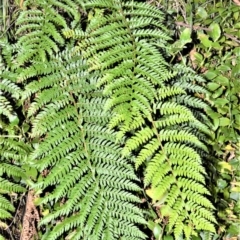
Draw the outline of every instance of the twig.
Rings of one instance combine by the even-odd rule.
[[[11,239],[12,240],[14,240],[14,238],[10,229],[11,226],[15,220],[15,219],[18,214],[18,212],[21,206],[22,200],[25,194],[25,193],[21,195],[19,204],[18,205],[16,212],[15,210],[15,215],[13,219],[6,229],[6,230],[8,233]]]
[[[202,30],[211,31],[211,29],[209,28],[199,26],[193,25],[192,28],[195,30]],[[191,28],[191,26],[190,24],[187,24],[183,22],[176,22],[175,24],[179,26],[183,26],[189,28]]]
[[[231,39],[240,44],[240,40],[237,38],[229,34],[224,33],[225,36]]]
[[[202,30],[209,31],[213,30],[211,28],[203,27],[195,25],[193,25],[192,28],[195,30]],[[226,37],[231,39],[236,42],[240,44],[240,39],[239,39],[236,37],[232,35],[225,33],[223,33]],[[174,23],[178,26],[181,26],[189,28],[191,28],[191,26],[190,24],[187,24],[183,22],[176,22]]]
[[[14,240],[14,238],[10,230],[11,229],[7,229],[7,231],[9,235],[9,237],[12,239],[10,240]]]
[[[15,135],[0,135],[0,139],[1,137],[4,138],[6,137],[7,138],[21,138],[21,136]]]
[[[15,215],[11,223],[8,225],[7,230],[9,230],[14,221],[14,220],[16,217],[21,206],[22,201],[24,196],[25,196],[25,193],[23,193],[20,198],[20,201],[16,211],[15,210]]]
[[[23,2],[25,1],[21,0],[20,1],[19,5],[22,10],[23,7]]]

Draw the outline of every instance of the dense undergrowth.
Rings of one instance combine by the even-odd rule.
[[[181,1],[153,1],[149,3],[117,0],[99,1],[66,0],[26,1],[2,1],[2,15],[0,65],[0,227],[0,239],[87,239],[91,240],[104,239],[166,239],[237,239],[239,232],[240,191],[239,170],[240,118],[239,99],[240,86],[239,7],[234,3],[197,1],[193,4]]]
[[[237,239],[239,232],[240,207],[239,194],[240,190],[239,185],[239,178],[240,166],[239,162],[240,116],[239,100],[240,96],[240,25],[239,26],[240,15],[239,10],[240,6],[239,1],[211,1],[207,2],[199,0],[192,4],[188,1],[169,1],[167,6],[164,1],[153,2],[158,6],[166,11],[172,19],[169,22],[169,26],[174,22],[178,30],[174,32],[178,39],[174,43],[172,53],[176,56],[188,66],[190,66],[207,79],[207,87],[209,93],[201,96],[211,104],[213,110],[207,111],[213,122],[213,129],[215,137],[211,144],[212,146],[211,164],[207,163],[208,174],[211,174],[208,182],[217,211],[217,216],[219,220],[217,239]]]

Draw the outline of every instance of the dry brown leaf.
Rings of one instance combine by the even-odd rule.
[[[194,48],[190,51],[189,56],[192,63],[193,68],[195,69],[197,66],[195,54],[196,52],[196,48]]]
[[[28,194],[27,199],[24,216],[23,219],[21,236],[20,240],[31,240],[36,238],[34,238],[37,234],[36,228],[35,226],[39,220],[39,214],[34,204],[34,197],[35,199],[34,193],[33,191],[29,191]]]

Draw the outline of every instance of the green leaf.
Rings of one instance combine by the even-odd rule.
[[[24,123],[22,127],[24,133],[25,133],[30,129],[30,125],[26,123]]]
[[[238,11],[236,12],[234,12],[233,16],[236,21],[240,20],[239,19],[240,12]],[[235,27],[233,28],[239,28],[237,27],[233,26]],[[235,24],[238,26],[240,25]]]
[[[226,106],[217,105],[216,103],[216,105],[218,109],[217,109],[220,114],[224,115],[228,113],[229,111],[229,106],[224,105]]]
[[[206,19],[208,17],[208,13],[206,11],[203,7],[198,7],[196,14],[200,16],[202,19]]]
[[[211,82],[207,84],[207,87],[210,91],[214,91],[220,87],[221,86],[217,83]]]
[[[215,78],[218,74],[218,72],[213,70],[208,70],[204,75],[207,79],[211,80]]]
[[[219,120],[219,125],[222,126],[228,126],[230,123],[230,119],[225,117],[221,117]]]
[[[203,61],[203,57],[202,54],[201,54],[197,52],[196,53],[195,51],[194,56],[199,64],[200,63]]]
[[[239,29],[240,27],[240,23],[238,23],[234,25],[234,29]]]
[[[238,77],[236,76],[240,75],[240,64],[237,64],[237,65],[233,67],[231,75],[233,76],[231,77]]]
[[[217,69],[222,72],[230,71],[231,69],[232,68],[226,65],[222,65],[217,68]]]
[[[236,170],[238,168],[239,164],[239,160],[236,158],[233,159],[232,158],[229,162],[231,166],[236,167]]]
[[[236,192],[231,192],[230,194],[230,198],[236,201],[239,201],[240,199],[240,193]]]
[[[166,236],[164,236],[163,240],[174,240],[174,238],[172,236],[168,235]]]
[[[229,233],[233,235],[231,236],[235,236],[239,234],[239,226],[236,222],[236,224],[231,225],[227,231]]]
[[[11,115],[9,118],[9,120],[12,126],[15,126],[19,124],[19,120],[18,116],[14,115]]]
[[[217,118],[213,119],[213,130],[216,131],[218,129],[219,125],[219,119],[215,119]]]
[[[240,47],[236,47],[233,51],[236,55],[236,56],[240,56]]]
[[[147,224],[149,229],[150,229],[152,232],[155,226],[155,223],[153,221],[149,220]]]
[[[213,80],[216,82],[224,86],[228,86],[229,84],[229,79],[221,75],[219,76],[218,76]]]
[[[221,50],[223,48],[218,42],[214,42],[213,44],[212,42],[212,47],[218,50]]]
[[[162,232],[162,228],[157,224],[156,224],[153,230],[154,237],[157,239],[159,239],[160,235]]]
[[[192,41],[191,36],[191,32],[190,28],[185,28],[187,29],[184,29],[180,36],[180,39],[184,44],[188,43]]]
[[[228,103],[230,103],[228,102],[230,101],[225,98],[218,98],[218,100],[217,98],[215,102],[214,100],[215,105],[223,106]]]
[[[222,179],[218,179],[217,184],[217,185],[219,189],[223,189],[228,185],[227,181],[226,181]]]
[[[213,22],[210,26],[211,30],[211,31],[208,32],[209,35],[213,40],[215,42],[220,38],[221,34],[221,30],[219,24]]]
[[[235,47],[239,46],[237,42],[233,41],[226,41],[225,43],[231,46]]]
[[[209,116],[213,119],[219,119],[220,116],[222,116],[218,113],[211,110],[208,110],[206,111]]]
[[[235,205],[234,210],[236,212],[240,212],[240,201],[239,199]]]
[[[218,88],[217,91],[214,92],[212,96],[212,98],[217,98],[222,95],[222,94],[224,90],[222,87],[220,88]]]
[[[209,38],[206,34],[200,33],[199,32],[198,37],[201,42],[205,47],[210,48],[211,47],[213,42],[209,40]]]

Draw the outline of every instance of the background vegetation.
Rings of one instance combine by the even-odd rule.
[[[172,51],[176,61],[182,61],[187,65],[195,69],[208,80],[207,87],[210,92],[202,97],[208,101],[214,109],[208,112],[213,121],[213,130],[215,137],[212,143],[213,151],[211,161],[207,164],[208,172],[212,174],[209,180],[209,186],[214,198],[214,204],[217,208],[217,213],[219,224],[216,239],[236,239],[239,232],[239,150],[240,109],[239,107],[240,87],[240,58],[239,54],[240,48],[240,13],[239,11],[240,5],[239,1],[196,1],[159,1],[154,4],[164,9],[170,16],[169,26],[175,23],[176,28],[174,32],[176,39],[173,45]]]
[[[163,22],[171,36],[165,58],[173,65],[177,64],[194,69],[207,82],[199,83],[194,79],[200,90],[192,94],[212,107],[201,110],[209,116],[204,120],[206,125],[211,126],[210,136],[206,143],[210,152],[203,157],[203,165],[206,171],[206,185],[211,194],[209,198],[215,208],[215,216],[217,220],[215,233],[200,229],[191,235],[192,239],[228,239],[235,240],[239,239],[240,216],[240,100],[240,3],[236,1],[205,1],[201,0],[187,1],[178,0],[148,1],[148,4],[154,6],[163,13]],[[16,0],[9,1],[1,0],[1,23],[0,100],[0,127],[1,131],[0,142],[0,178],[0,232],[3,239],[33,239],[33,235],[37,239],[74,239],[79,231],[74,224],[61,228],[53,228],[58,233],[54,236],[45,234],[52,230],[52,225],[61,226],[68,223],[63,221],[63,217],[71,212],[69,219],[73,219],[77,214],[77,210],[63,210],[60,214],[61,205],[66,204],[66,195],[58,201],[50,196],[54,189],[54,184],[49,188],[43,180],[50,176],[51,164],[46,163],[42,154],[36,151],[36,146],[46,138],[49,129],[42,122],[38,125],[34,119],[40,107],[33,104],[39,93],[32,90],[30,84],[34,77],[42,77],[48,74],[49,79],[55,80],[54,76],[40,69],[45,67],[35,64],[40,59],[44,63],[47,58],[41,50],[41,43],[45,35],[38,36],[38,58],[32,57],[30,51],[24,55],[19,50],[26,39],[23,39],[19,27],[25,21],[23,12],[27,9],[34,10],[39,7],[29,1]],[[161,204],[165,196],[156,196],[154,188],[144,187],[142,180],[138,189],[134,184],[128,190],[137,192],[137,197],[142,199],[139,204],[143,210],[143,215],[135,213],[134,218],[146,219],[137,221],[147,227],[141,227],[149,239],[174,239],[174,233],[169,227],[168,218],[164,217],[161,210]],[[76,5],[76,1],[59,1],[63,4],[57,4],[54,9],[60,14],[55,16],[51,15],[51,9],[43,3],[39,8],[44,9],[49,22],[54,22],[56,28],[61,29],[71,25],[72,30],[76,29],[81,18],[89,22],[93,19],[99,19],[110,12],[96,12],[89,10],[87,18],[80,4]],[[61,51],[67,41],[68,47],[73,45],[82,38],[81,32],[67,30],[64,31],[65,39],[61,35],[52,36]],[[51,66],[51,71],[61,76],[62,69],[68,69],[64,62],[74,63],[76,59],[70,59],[62,53],[53,60],[62,63],[61,67]],[[94,193],[95,189],[86,187],[94,196],[87,206],[96,212],[93,206],[95,200],[101,207],[101,200]],[[102,110],[97,107],[99,103],[104,103],[105,98],[98,95],[101,102],[97,103],[86,100],[99,115]],[[41,160],[38,165],[34,165],[29,156],[33,152]],[[144,164],[137,169],[137,176],[142,179],[146,168]],[[73,94],[66,107],[73,106],[77,101]],[[79,48],[90,47],[89,42],[82,41]],[[24,70],[32,65],[36,70],[33,74]],[[55,47],[49,42],[48,54]],[[62,236],[62,232],[67,232],[72,227],[74,231]],[[79,62],[73,68],[82,68],[83,64]],[[93,69],[98,63],[92,56]],[[93,52],[84,52],[85,56],[89,57]],[[94,222],[91,214],[88,223]],[[41,218],[46,219],[37,227]],[[90,121],[97,125],[93,116]],[[106,141],[112,141],[110,134]],[[54,183],[54,176],[49,182]],[[45,30],[53,25],[47,25]],[[39,198],[45,196],[47,200]],[[86,216],[90,213],[86,209]],[[95,30],[94,26],[89,33]],[[130,162],[135,160],[129,157]],[[207,90],[203,92],[200,87]],[[72,11],[76,8],[80,11]],[[99,93],[94,92],[93,96]],[[30,191],[34,187],[35,191]],[[126,168],[131,169],[130,165]]]

